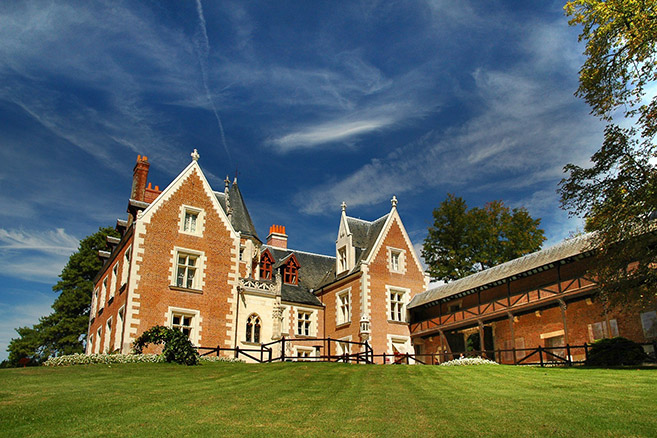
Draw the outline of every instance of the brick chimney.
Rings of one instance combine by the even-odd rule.
[[[145,156],[138,155],[136,164],[133,170],[133,181],[132,186],[131,199],[143,202],[145,201],[145,196],[146,186],[150,164],[147,157]]]
[[[156,185],[154,189],[151,182],[149,182],[148,185],[145,190],[145,197],[144,202],[151,203],[154,201],[161,192],[161,191],[158,185]]]
[[[287,249],[287,241],[288,237],[285,233],[285,226],[279,225],[272,225],[270,228],[268,237],[267,238],[267,245],[284,249]]]

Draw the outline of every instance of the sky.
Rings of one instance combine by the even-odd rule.
[[[576,40],[580,29],[569,27],[560,2],[480,0],[230,2],[226,1],[24,1],[1,1],[0,7],[0,360],[17,326],[32,325],[51,311],[57,277],[82,238],[125,217],[136,155],[147,155],[151,164],[149,181],[164,188],[189,164],[191,150],[198,149],[201,166],[214,189],[223,190],[223,178],[236,176],[261,240],[266,238],[270,224],[286,225],[290,248],[334,255],[341,201],[346,201],[348,215],[372,221],[388,212],[393,194],[399,199],[398,210],[413,243],[419,249],[432,219],[431,213],[450,192],[463,197],[471,208],[496,199],[513,208],[523,207],[542,222],[549,247],[582,228],[582,222],[561,209],[557,189],[566,163],[584,164],[601,143],[603,126],[575,95],[584,46]]]

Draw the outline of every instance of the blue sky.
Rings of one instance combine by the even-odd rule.
[[[399,199],[398,208],[413,242],[420,247],[434,208],[451,192],[463,197],[473,207],[499,198],[512,207],[524,207],[541,220],[550,246],[582,226],[560,209],[556,191],[565,163],[585,164],[601,142],[602,125],[574,95],[583,47],[577,41],[578,29],[568,27],[560,1],[349,1],[342,2],[114,1],[8,1],[0,3],[0,306],[0,360],[16,326],[31,325],[48,312],[55,296],[51,289],[78,240],[125,216],[136,154],[147,155],[151,164],[150,181],[164,187],[187,165],[194,147],[201,153],[200,163],[214,188],[221,190],[226,173],[237,177],[260,236],[264,239],[271,223],[286,225],[291,247],[332,255],[342,200],[347,201],[349,215],[372,220],[388,212],[392,195]]]

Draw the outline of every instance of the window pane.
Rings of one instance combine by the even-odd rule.
[[[173,324],[175,325],[179,325],[180,323],[180,316],[176,315],[174,315],[173,318]]]

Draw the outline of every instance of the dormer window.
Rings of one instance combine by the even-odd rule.
[[[340,272],[344,272],[348,269],[347,254],[346,247],[339,248],[338,255]]]
[[[272,280],[272,269],[273,261],[269,253],[270,252],[265,252],[261,255],[260,268],[260,280]]]
[[[289,284],[294,284],[294,285],[298,284],[298,264],[293,256],[287,263],[284,267],[284,273],[283,277],[284,279],[284,283]]]

